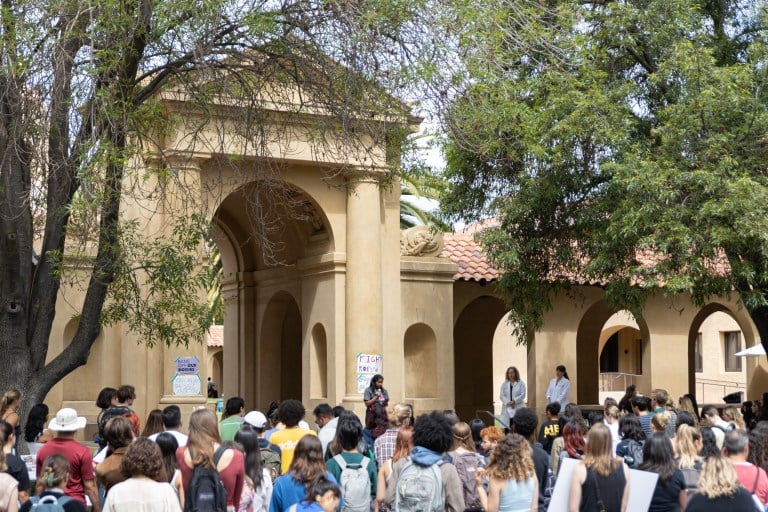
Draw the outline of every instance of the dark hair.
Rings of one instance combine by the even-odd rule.
[[[631,384],[626,388],[625,393],[619,401],[617,405],[619,409],[627,412],[628,413],[632,413],[631,400],[636,394],[636,384]]]
[[[139,437],[134,442],[130,443],[121,463],[121,470],[124,476],[128,478],[139,476],[145,476],[155,481],[164,467],[163,457],[160,448],[157,443],[143,437]]]
[[[103,410],[109,408],[111,405],[112,399],[116,397],[117,391],[115,388],[109,387],[105,387],[100,391],[96,400],[96,406]]]
[[[104,439],[111,448],[115,449],[129,446],[133,440],[133,423],[126,416],[117,416],[108,420],[104,428]]]
[[[548,414],[555,416],[559,415],[561,408],[561,407],[559,402],[554,402],[549,404],[548,404],[545,409]]]
[[[556,367],[556,371],[559,371],[563,373],[563,377],[569,380],[569,377],[567,373],[566,368],[565,366],[561,364]]]
[[[342,442],[341,435],[342,430],[346,424],[350,424],[355,425],[355,428],[359,428],[362,435],[362,424],[356,414],[350,410],[344,410],[339,416],[335,435],[328,445],[328,450],[330,454],[335,456],[340,453],[345,449]]]
[[[33,406],[30,410],[25,427],[25,440],[28,442],[35,442],[43,431],[46,423],[49,412],[49,407],[45,404],[41,403]]]
[[[128,385],[122,385],[117,389],[116,393],[116,397],[119,403],[124,404],[127,400],[131,400],[136,398],[135,390],[134,386]]]
[[[538,419],[536,414],[532,409],[523,407],[517,409],[513,418],[512,419],[512,423],[513,431],[528,440],[530,439],[531,435],[535,433],[538,425]]]
[[[768,466],[768,422],[761,421],[749,432],[749,446],[748,461],[758,467],[764,468]]]
[[[300,401],[292,399],[281,402],[277,410],[279,420],[287,427],[295,427],[304,418],[306,410]]]
[[[674,453],[671,441],[663,432],[655,432],[645,442],[643,446],[643,462],[640,464],[639,469],[659,474],[659,481],[663,487],[667,487],[677,469],[677,465],[674,458]]]
[[[178,428],[181,424],[181,411],[179,407],[175,405],[169,405],[163,409],[162,414],[163,425],[167,429],[173,429]]]
[[[337,405],[332,408],[334,418],[335,417],[339,417],[340,415],[345,409],[343,406]]]
[[[245,473],[251,479],[254,489],[259,489],[262,484],[263,472],[262,468],[261,453],[259,442],[259,435],[253,428],[245,427],[239,430],[235,435],[234,440],[242,446],[245,457]]]
[[[311,504],[315,502],[318,496],[323,496],[330,490],[336,498],[341,498],[341,488],[335,483],[321,475],[308,486],[308,491],[304,501]]]
[[[334,417],[332,408],[329,404],[325,403],[321,403],[316,406],[313,411],[313,416],[321,416],[325,417],[330,418]]]
[[[593,411],[589,413],[588,423],[591,426],[598,423],[602,423],[604,418],[604,414],[601,412],[597,411]]]
[[[363,434],[363,430],[359,420],[355,421],[339,421],[337,428],[337,433],[342,449],[347,451],[354,450],[357,446]]]
[[[697,428],[692,414],[686,411],[678,411],[675,428],[676,431],[680,425],[685,424],[693,428]]]
[[[619,419],[619,429],[622,439],[628,439],[640,442],[645,440],[645,433],[637,416],[631,415],[626,415]]]
[[[164,432],[164,425],[163,420],[162,411],[158,409],[154,409],[150,411],[150,412],[145,423],[144,429],[142,430],[141,435],[143,437],[148,437],[154,434]]]
[[[386,406],[381,402],[376,401],[369,410],[370,412],[366,414],[366,424],[365,426],[369,431],[374,440],[386,431],[389,426],[389,418]]]
[[[709,457],[721,455],[721,450],[717,447],[716,437],[711,427],[705,426],[701,426],[700,429],[702,440],[702,449],[699,455],[704,459],[708,459]]]
[[[8,440],[15,430],[13,425],[4,420],[0,420],[0,449]]]
[[[176,456],[176,451],[178,447],[178,441],[172,434],[166,432],[158,434],[155,441],[160,448],[163,461],[169,481],[172,481],[175,472],[178,467]]]
[[[481,419],[477,418],[473,418],[469,423],[470,429],[472,433],[472,437],[475,445],[476,451],[482,451],[481,446],[482,441],[482,437],[480,433],[486,426],[485,422]]]
[[[229,417],[237,415],[244,409],[245,403],[243,398],[235,396],[236,397],[230,397],[226,402],[224,413],[224,418]]]
[[[451,424],[444,414],[434,411],[428,414],[423,414],[417,418],[414,426],[413,441],[414,446],[420,446],[441,454],[451,449],[453,442]]]
[[[369,384],[369,388],[373,390],[377,389],[376,388],[375,384],[378,380],[382,380],[382,382],[384,378],[383,375],[379,374],[375,374],[371,379]]]
[[[571,417],[566,415],[562,415],[558,417],[558,431],[556,435],[556,437],[562,437],[564,432],[565,425],[571,420]]]
[[[714,417],[716,416],[719,417],[719,412],[716,407],[712,405],[702,407],[701,416]]]
[[[641,411],[648,411],[650,407],[650,400],[648,397],[640,396],[635,396],[631,398],[631,403],[633,407],[637,407]]]

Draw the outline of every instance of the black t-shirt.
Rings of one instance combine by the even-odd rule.
[[[686,485],[684,475],[680,470],[676,470],[666,486],[662,485],[658,479],[648,512],[680,512],[679,501],[679,494],[686,489]]]
[[[554,439],[559,435],[559,425],[557,420],[550,420],[542,424],[539,435],[538,442],[541,443],[543,449],[549,454],[551,454],[551,450]]]
[[[31,486],[26,465],[21,458],[13,454],[6,454],[6,458],[7,468],[6,472],[18,482],[18,491],[30,491]]]
[[[686,512],[752,512],[756,511],[754,502],[750,493],[743,488],[739,488],[735,494],[716,498],[707,498],[699,492],[689,500],[686,507]]]

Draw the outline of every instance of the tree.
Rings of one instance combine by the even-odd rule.
[[[756,324],[764,346],[768,349],[768,146],[766,1],[584,0],[555,2],[491,2],[483,12],[459,21],[463,75],[444,115],[448,136],[446,147],[448,175],[452,185],[442,204],[450,216],[497,216],[500,226],[487,232],[482,242],[503,275],[500,281],[518,328],[540,326],[552,291],[566,290],[575,283],[604,283],[608,300],[614,307],[639,313],[646,296],[660,290],[669,295],[689,292],[698,305],[715,295],[727,296],[735,290]]]
[[[24,394],[23,410],[42,400],[55,383],[86,361],[91,347],[104,323],[122,322],[152,343],[186,343],[202,339],[211,313],[198,289],[211,279],[200,265],[200,247],[210,219],[192,207],[178,215],[178,224],[158,238],[142,232],[136,220],[123,216],[125,204],[172,190],[184,198],[184,178],[158,153],[158,141],[182,125],[189,130],[188,154],[174,157],[190,157],[196,144],[221,145],[228,136],[262,157],[247,172],[260,172],[260,187],[268,187],[273,204],[289,204],[292,196],[268,166],[269,150],[260,128],[275,102],[285,105],[284,117],[298,116],[312,109],[318,146],[325,143],[324,131],[332,131],[344,139],[344,147],[323,150],[363,152],[386,136],[394,149],[406,133],[396,133],[391,123],[409,112],[390,92],[406,97],[410,92],[405,66],[419,64],[430,11],[423,1],[314,2],[301,0],[273,2],[223,0],[177,1],[116,0],[70,1],[3,0],[0,15],[0,341],[0,389],[19,388]],[[86,289],[74,337],[61,354],[46,361],[57,298],[64,283],[82,283]],[[219,129],[212,120],[218,109],[237,106],[241,120],[218,137],[202,137],[202,132]],[[162,100],[182,97],[195,118],[170,114]],[[253,236],[265,234],[257,216]]]

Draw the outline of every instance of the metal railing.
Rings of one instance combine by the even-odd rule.
[[[734,392],[741,391],[746,392],[746,384],[744,383],[720,380],[700,378],[696,378],[695,384],[696,388],[696,396],[701,397],[700,400],[709,394],[715,394],[720,396],[724,396]]]
[[[599,374],[599,391],[606,392],[625,391],[628,386],[636,383],[636,380],[639,375],[629,373],[613,372],[605,372]]]

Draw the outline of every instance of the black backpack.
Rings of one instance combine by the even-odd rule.
[[[184,512],[227,512],[227,495],[226,490],[216,467],[226,448],[222,445],[214,452],[214,468],[208,468],[201,465],[194,467],[191,478],[186,488],[185,497]]]

